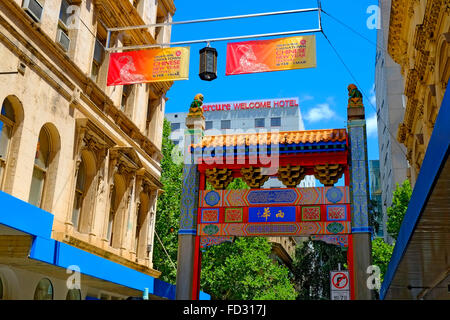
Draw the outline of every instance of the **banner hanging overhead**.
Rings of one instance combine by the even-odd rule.
[[[153,82],[179,80],[187,80],[189,75],[189,59],[190,51],[189,47],[175,47],[173,48],[155,49],[115,53],[111,53],[109,65],[107,85],[109,86]]]
[[[253,73],[288,70],[308,68],[312,68],[316,67],[316,46],[315,35],[310,35],[268,40],[233,43],[228,43],[227,48],[227,54],[226,75],[232,75]]]

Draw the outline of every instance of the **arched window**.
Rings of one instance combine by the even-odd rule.
[[[81,291],[78,289],[69,289],[66,296],[66,300],[81,300]]]
[[[122,239],[121,235],[124,229],[122,222],[125,215],[127,204],[127,200],[125,195],[127,187],[127,183],[126,179],[123,175],[119,174],[114,174],[114,183],[113,187],[111,191],[110,206],[109,215],[107,225],[107,238],[111,247],[115,248],[119,248],[122,244],[121,243]]]
[[[49,168],[49,163],[51,146],[50,144],[51,142],[48,130],[44,126],[40,132],[35,155],[34,167],[33,172],[29,198],[28,202],[38,207],[41,207],[44,193],[44,189],[46,181],[48,166]]]
[[[7,160],[10,147],[10,143],[12,135],[12,131],[15,123],[15,113],[12,105],[9,99],[5,99],[2,105],[0,116],[0,187],[2,186],[3,178],[6,167]]]
[[[86,193],[86,168],[85,161],[82,160],[79,167],[75,190],[75,196],[73,209],[72,216],[72,222],[75,229],[78,229],[80,214],[82,207],[84,197]]]
[[[136,228],[135,233],[134,246],[136,254],[136,257],[140,259],[144,259],[147,247],[147,239],[148,225],[147,227],[148,221],[148,215],[150,203],[149,196],[145,193],[140,193],[140,202],[137,213],[136,222]]]
[[[34,300],[53,300],[53,288],[52,284],[50,280],[46,278],[42,278],[39,282],[36,288],[34,296]]]

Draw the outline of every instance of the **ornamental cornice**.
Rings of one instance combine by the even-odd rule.
[[[402,65],[403,56],[406,56],[407,44],[405,37],[403,28],[405,27],[408,12],[407,10],[408,2],[405,0],[392,0],[391,7],[388,42],[388,52],[396,63]]]

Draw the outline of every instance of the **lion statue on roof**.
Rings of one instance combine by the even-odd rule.
[[[203,94],[199,93],[194,97],[194,101],[191,104],[189,110],[188,117],[196,117],[200,116],[203,117],[203,109],[202,107],[204,98]]]
[[[350,84],[348,87],[348,94],[349,98],[348,103],[348,107],[364,107],[363,102],[363,98],[362,94],[354,84]]]

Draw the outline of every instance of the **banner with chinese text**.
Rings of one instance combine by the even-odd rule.
[[[235,43],[228,43],[227,48],[227,54],[226,75],[232,75],[253,73],[288,70],[308,68],[312,68],[316,67],[316,46],[315,35],[299,36],[286,38],[256,41],[251,41]]]
[[[189,47],[175,47],[173,48],[161,48],[155,49],[134,51],[118,53],[111,53],[109,65],[107,84],[109,86],[153,82],[179,80],[184,80],[188,79],[189,73],[189,61],[190,51]]]

